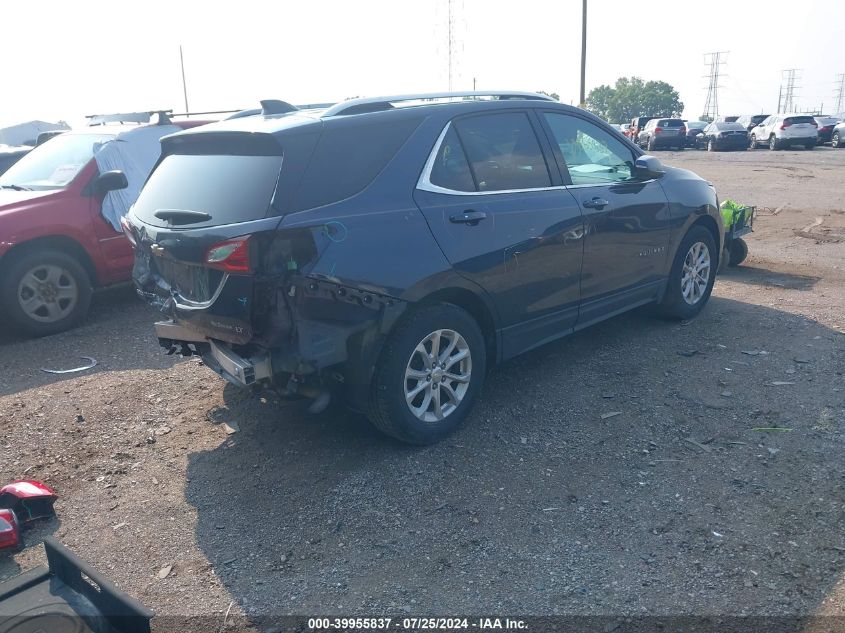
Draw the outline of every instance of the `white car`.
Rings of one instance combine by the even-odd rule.
[[[771,115],[764,120],[750,131],[750,148],[755,149],[766,144],[772,151],[793,146],[802,146],[808,149],[812,149],[816,146],[818,138],[818,125],[813,116],[807,115],[784,114],[780,115]]]

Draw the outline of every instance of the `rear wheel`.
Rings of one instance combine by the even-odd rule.
[[[422,445],[437,442],[453,432],[468,415],[483,383],[486,371],[486,351],[482,332],[473,318],[459,306],[443,303],[420,308],[401,321],[390,335],[377,365],[371,389],[369,417],[373,424],[383,432],[405,442]]]
[[[741,238],[737,238],[732,240],[731,241],[728,250],[728,265],[731,267],[739,266],[746,258],[748,254],[748,247],[746,242]]]
[[[677,250],[664,297],[660,305],[661,312],[667,317],[677,319],[689,319],[695,317],[703,308],[709,299],[715,279],[717,262],[715,242],[710,232],[702,226],[694,226],[689,230]]]
[[[754,150],[758,148],[757,139],[756,140],[756,135],[752,134],[750,138],[749,149],[750,149]]]
[[[89,307],[92,293],[91,283],[88,275],[80,263],[72,256],[60,251],[48,250],[40,250],[27,253],[15,259],[4,272],[0,285],[0,296],[7,315],[18,328],[31,335],[42,336],[60,332],[76,326],[84,319]]]
[[[715,144],[714,142],[711,138],[707,143],[707,152],[711,152],[715,151]]]
[[[769,149],[773,151],[780,149],[780,145],[775,135],[773,134],[772,134],[769,139]]]
[[[647,142],[647,149],[649,152],[653,152],[655,148],[654,142],[653,138],[650,137]]]

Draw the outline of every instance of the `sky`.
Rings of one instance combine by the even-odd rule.
[[[294,103],[332,102],[351,97],[449,90],[450,66],[453,89],[503,89],[556,92],[564,103],[579,103],[581,28],[581,0],[451,0],[452,30],[451,67],[449,61],[449,0],[241,1],[220,3],[169,0],[61,2],[57,0],[1,0],[0,57],[4,62],[0,89],[0,127],[35,119],[81,123],[85,114],[168,108],[185,111],[178,50],[183,47],[190,111],[251,108],[262,98],[278,98]],[[845,40],[841,28],[842,0],[804,0],[785,12],[768,0],[659,1],[655,0],[588,0],[587,89],[630,75],[669,82],[679,91],[687,119],[701,115],[708,84],[704,53],[728,50],[719,89],[720,114],[760,113],[776,110],[782,69],[799,68],[796,94],[799,107],[833,111],[836,74],[845,73]]]

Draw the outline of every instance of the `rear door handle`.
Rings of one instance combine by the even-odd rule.
[[[449,218],[451,223],[458,223],[467,224],[473,227],[488,216],[484,211],[466,210],[461,213],[454,215]]]
[[[583,208],[596,209],[600,210],[609,205],[609,203],[607,200],[597,197],[595,197],[589,200],[582,201]]]

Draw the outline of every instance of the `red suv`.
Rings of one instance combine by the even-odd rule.
[[[119,225],[119,218],[133,201],[158,157],[158,139],[167,134],[206,123],[202,121],[171,122],[164,117],[158,125],[103,124],[66,132],[36,147],[0,177],[0,308],[14,325],[31,335],[48,335],[79,325],[87,313],[93,288],[129,280],[133,261],[132,249]],[[107,156],[108,170],[102,169]]]

